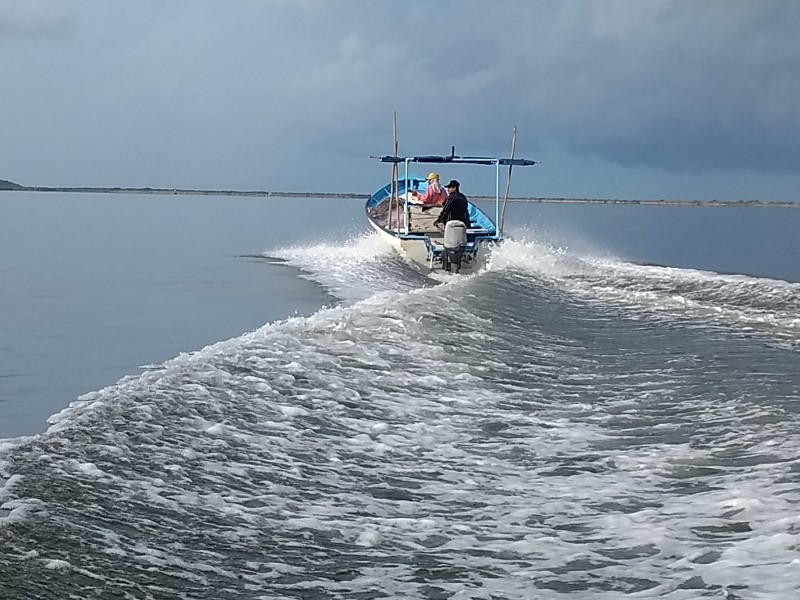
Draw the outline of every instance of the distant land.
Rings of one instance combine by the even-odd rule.
[[[0,179],[0,190],[21,190],[25,189],[24,186],[5,180]]]
[[[309,192],[190,189],[139,187],[70,187],[24,186],[0,178],[0,191],[51,192],[74,193],[105,193],[176,195],[242,196],[276,198],[339,198],[368,199],[371,194],[353,193]],[[729,201],[721,200],[640,199],[636,200],[581,198],[529,197],[509,197],[508,202],[545,203],[589,204],[641,205],[731,206],[778,207],[800,208],[800,202],[748,200]],[[470,195],[473,200],[494,200],[494,196],[486,196]]]

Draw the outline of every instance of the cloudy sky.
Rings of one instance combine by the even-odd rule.
[[[371,192],[386,181],[389,169],[368,156],[392,152],[392,112],[397,112],[400,153],[448,153],[452,144],[460,154],[509,155],[512,129],[517,126],[517,155],[541,161],[541,165],[514,172],[512,195],[560,197],[800,200],[800,2],[793,0],[404,0],[0,0],[0,177],[26,185],[159,187],[304,191]],[[484,185],[459,173],[468,194]]]

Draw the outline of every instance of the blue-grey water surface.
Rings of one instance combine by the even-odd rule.
[[[0,196],[0,303],[0,417],[6,428],[0,450],[0,598],[669,598],[795,599],[800,591],[800,272],[799,209],[511,204],[505,220],[512,240],[492,252],[485,270],[470,276],[425,276],[390,251],[364,224],[362,203],[357,200],[11,194]]]

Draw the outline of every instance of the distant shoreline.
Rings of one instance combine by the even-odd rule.
[[[134,187],[72,187],[24,186],[0,179],[0,191],[83,193],[172,195],[244,196],[249,197],[282,198],[329,198],[368,199],[371,194],[318,192],[302,192],[243,190],[222,190]],[[524,203],[602,204],[607,205],[654,205],[711,206],[800,208],[800,202],[745,200],[736,201],[714,200],[684,200],[656,199],[627,200],[617,199],[523,197],[509,197],[507,202]],[[493,196],[471,195],[471,199],[479,201],[495,200]]]

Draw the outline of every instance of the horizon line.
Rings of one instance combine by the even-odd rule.
[[[369,199],[372,194],[358,193],[269,191],[263,190],[228,190],[150,187],[94,186],[27,186],[13,184],[7,187],[0,186],[0,191],[91,193],[119,193],[169,195],[203,195],[242,196],[276,198],[291,198],[295,197],[314,198],[336,198]],[[548,203],[640,204],[651,205],[666,205],[719,206],[730,205],[800,207],[800,202],[785,200],[743,200],[657,199],[580,198],[519,196],[508,196],[508,202]],[[495,196],[479,195],[470,195],[472,199],[480,201],[495,201]]]

